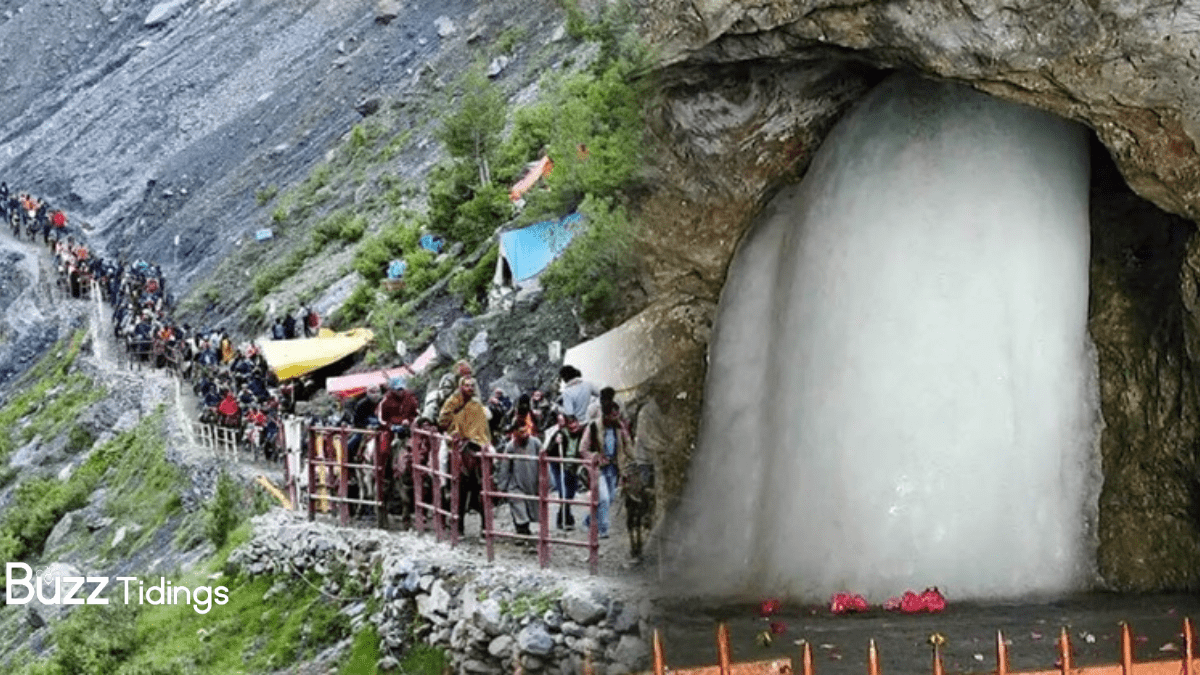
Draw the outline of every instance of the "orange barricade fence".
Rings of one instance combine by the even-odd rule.
[[[1063,628],[1057,641],[1058,662],[1054,668],[1035,671],[1010,671],[1008,667],[1008,648],[1003,634],[998,631],[996,642],[996,675],[1198,675],[1200,664],[1195,655],[1195,636],[1191,619],[1183,619],[1183,651],[1182,658],[1162,661],[1133,662],[1133,639],[1130,624],[1122,623],[1121,630],[1119,664],[1077,667],[1072,662],[1072,650],[1068,631]],[[689,668],[668,668],[660,635],[656,629],[653,636],[652,655],[653,660],[652,673],[658,675],[791,675],[794,671],[791,659],[787,658],[750,662],[731,663],[728,630],[723,623],[717,627],[717,665]],[[935,633],[929,640],[932,647],[931,675],[946,675],[941,652],[945,639]],[[873,639],[867,645],[867,675],[882,675],[879,652]],[[805,675],[816,675],[811,642],[804,641],[801,654],[801,672]]]

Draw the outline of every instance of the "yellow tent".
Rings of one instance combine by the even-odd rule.
[[[301,339],[264,341],[259,346],[268,364],[281,381],[301,376],[337,361],[364,348],[374,337],[373,331],[365,328],[357,328],[341,333],[335,333],[322,327],[318,337]]]

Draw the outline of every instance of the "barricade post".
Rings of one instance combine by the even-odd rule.
[[[375,437],[376,449],[373,462],[375,466],[374,470],[376,511],[376,525],[381,529],[388,529],[388,508],[386,490],[386,476],[385,472],[390,454],[391,431],[385,427],[377,433]]]
[[[450,519],[451,527],[449,536],[452,547],[457,545],[460,528],[465,528],[465,514],[460,512],[460,504],[459,500],[461,488],[462,464],[462,451],[465,444],[461,441],[456,441],[451,444],[450,467],[450,473],[446,477],[450,482]]]
[[[550,528],[549,523],[549,465],[547,453],[543,449],[538,456],[539,510],[539,526],[538,553],[539,565],[543,568],[549,565],[550,556],[549,547]]]
[[[598,574],[599,561],[598,552],[599,548],[598,517],[599,492],[601,487],[599,481],[601,480],[598,461],[599,453],[592,453],[587,462],[590,476],[589,505],[590,514],[589,523],[589,568],[592,575]]]
[[[483,505],[483,527],[486,544],[487,560],[491,563],[494,559],[494,507],[492,501],[493,497],[500,489],[493,490],[493,473],[489,455],[481,456],[482,468],[482,488],[481,493]]]
[[[318,450],[318,444],[315,439],[318,432],[315,428],[310,430],[309,443],[309,455],[307,464],[309,489],[307,498],[308,506],[308,517],[310,521],[315,520],[316,506],[316,498],[315,494],[320,492],[317,480],[317,468],[314,460]]]
[[[348,430],[343,428],[338,436],[339,443],[336,447],[336,453],[338,472],[339,521],[342,526],[349,525],[349,504],[345,501],[348,497],[349,479],[346,468],[348,448]]]

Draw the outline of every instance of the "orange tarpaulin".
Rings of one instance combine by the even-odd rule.
[[[511,201],[517,201],[542,177],[549,174],[554,166],[548,155],[532,163],[526,175],[511,188],[510,195]]]

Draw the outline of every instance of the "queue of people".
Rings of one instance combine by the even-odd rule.
[[[597,529],[601,538],[609,537],[613,502],[618,492],[632,484],[643,495],[653,487],[653,466],[635,458],[633,435],[612,388],[599,388],[571,364],[559,369],[560,395],[554,400],[540,387],[520,393],[515,402],[499,387],[482,397],[471,364],[461,360],[423,395],[409,389],[405,378],[394,378],[347,402],[343,410],[322,421],[361,430],[386,425],[406,440],[412,428],[436,430],[464,443],[465,475],[478,468],[478,452],[495,450],[511,458],[496,461],[494,490],[536,498],[538,494],[537,463],[520,457],[535,458],[544,450],[551,459],[598,459],[601,480],[587,488],[598,491]],[[282,416],[291,413],[311,383],[279,382],[258,348],[250,340],[237,344],[226,330],[196,329],[172,319],[173,304],[162,269],[153,262],[104,259],[66,229],[66,214],[50,210],[44,235],[66,293],[76,298],[96,292],[110,306],[114,338],[124,342],[130,359],[155,367],[168,367],[193,384],[200,421],[237,429],[239,438],[271,460],[282,455]],[[306,307],[273,320],[270,337],[281,340],[317,336],[321,317]],[[589,477],[579,464],[551,463],[552,492],[562,499],[574,499]],[[511,499],[509,509],[516,533],[529,536],[539,517],[536,499]],[[14,208],[32,218],[47,204],[23,194],[9,196],[7,185],[0,182],[0,209],[7,218]],[[555,508],[554,527],[568,532],[578,525],[570,504]],[[459,513],[482,509],[478,490],[466,486]],[[448,469],[449,447],[442,445],[438,455],[443,470]],[[351,439],[352,454],[362,444]]]

